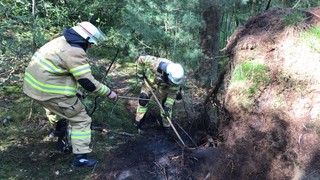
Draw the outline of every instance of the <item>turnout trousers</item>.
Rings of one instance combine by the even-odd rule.
[[[49,124],[52,125],[58,121],[58,119],[56,116],[67,119],[69,121],[71,128],[71,139],[73,154],[84,154],[89,153],[93,150],[90,148],[91,138],[91,124],[92,120],[90,116],[88,115],[84,105],[82,103],[77,97],[68,97],[63,98],[59,98],[53,99],[46,101],[36,101],[43,106],[46,111],[47,116],[49,120]]]
[[[174,99],[171,97],[175,97],[176,93],[176,91],[173,91],[168,88],[164,87],[158,87],[158,90],[160,95],[160,99],[159,100],[161,104],[162,102],[162,106],[165,106],[171,109],[172,109],[174,104]],[[145,106],[142,106],[138,103],[136,111],[136,115],[135,120],[139,122],[142,120],[146,113],[148,109],[148,107],[149,101],[147,102]],[[146,84],[143,84],[141,89],[140,94],[143,93],[147,94],[149,98],[152,98],[152,93]],[[168,120],[163,117],[162,112],[160,109],[160,114],[162,118],[162,123],[163,127],[170,127],[170,124]],[[168,115],[170,115],[170,120],[172,117],[172,112]]]

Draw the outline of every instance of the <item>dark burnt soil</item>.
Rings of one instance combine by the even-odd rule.
[[[112,165],[104,168],[104,172],[108,172],[101,176],[102,179],[204,179],[210,177],[212,178],[210,172],[221,157],[222,153],[217,150],[205,148],[200,148],[196,150],[183,150],[174,143],[157,137],[149,138],[144,137],[138,140],[129,142],[111,152],[113,156],[107,155],[106,158]]]
[[[143,133],[136,138],[137,139],[130,140],[107,153],[105,156],[104,162],[111,162],[105,165],[101,170],[105,173],[98,176],[97,179],[200,179],[213,178],[211,172],[219,162],[228,160],[228,156],[220,150],[211,147],[197,146],[185,135],[181,129],[178,131],[187,147],[183,147],[182,144],[174,133],[165,134],[159,125],[155,117],[151,117],[145,121]]]
[[[138,135],[132,138],[128,138],[126,142],[113,148],[104,154],[103,160],[98,164],[96,172],[94,176],[95,179],[175,179],[213,179],[212,171],[215,165],[222,161],[230,161],[223,151],[216,149],[216,145],[212,137],[202,130],[191,131],[191,123],[186,111],[185,103],[192,107],[190,103],[178,101],[175,105],[173,123],[185,146],[181,142],[173,130],[168,135],[162,129],[160,113],[155,101],[154,100],[149,103],[149,108],[142,126],[142,132]],[[113,70],[114,74],[110,74],[116,79],[117,84],[112,88],[117,90],[119,95],[125,95],[129,97],[137,97],[139,93],[139,88],[133,90],[129,90],[130,83],[119,75],[122,70]],[[126,102],[126,107],[130,116],[129,122],[134,119],[137,101],[135,100],[121,100]],[[191,92],[186,91],[185,100]],[[233,166],[229,163],[224,166]]]

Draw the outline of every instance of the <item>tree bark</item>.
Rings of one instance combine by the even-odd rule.
[[[221,20],[219,6],[219,2],[214,2],[203,13],[203,17],[205,21],[206,25],[202,31],[201,45],[202,51],[205,56],[211,60],[211,81],[215,81],[217,77],[218,71],[218,61],[216,58],[212,58],[219,54],[219,48],[220,22]]]
[[[33,34],[32,47],[32,52],[35,52],[36,47],[35,36],[34,30],[35,28],[35,2],[36,4],[35,0],[32,0],[32,17],[33,23],[32,27],[33,31],[32,30]]]

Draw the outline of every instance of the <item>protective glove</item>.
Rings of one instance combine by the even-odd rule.
[[[176,100],[181,100],[182,98],[182,92],[180,91],[178,91],[176,95]]]
[[[116,100],[117,98],[117,94],[113,91],[112,90],[108,96],[109,100],[110,99]]]
[[[172,110],[168,107],[164,107],[164,112],[163,117],[164,115],[165,119],[169,118],[170,119],[172,112]]]
[[[180,87],[178,92],[176,94],[176,100],[181,100],[182,98],[182,93],[183,93],[182,91],[182,87]]]
[[[139,80],[143,80],[145,77],[146,76],[142,73],[137,73],[137,76]]]
[[[76,96],[79,98],[85,99],[86,97],[86,95],[82,92],[78,90],[77,89]]]

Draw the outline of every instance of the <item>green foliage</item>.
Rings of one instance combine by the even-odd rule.
[[[231,81],[232,82],[243,81],[247,83],[249,87],[248,94],[253,95],[262,87],[269,83],[270,80],[268,68],[264,65],[251,62],[245,62],[235,67],[233,75]]]
[[[315,26],[309,29],[309,33],[311,37],[312,36],[318,40],[319,42],[320,40],[320,25],[316,25],[318,26]]]
[[[169,58],[175,61],[196,61],[201,56],[199,44],[199,29],[202,25],[202,21],[201,16],[197,10],[200,2],[187,0],[181,1],[155,1],[157,0],[149,1],[138,1],[128,0],[124,10],[124,12],[123,27],[120,32],[121,32],[125,44],[123,46],[128,48],[130,54],[135,57],[140,54],[144,53]]]
[[[295,11],[289,15],[287,14],[283,14],[282,19],[284,20],[282,20],[285,26],[296,26],[302,22],[304,22],[306,17],[305,18],[305,14],[301,11]]]
[[[317,26],[311,27],[307,32],[303,32],[302,35],[303,39],[314,51],[319,52],[320,52],[320,27],[318,24]]]
[[[118,102],[112,101],[107,98],[104,99],[100,97],[96,98],[96,96],[91,95],[86,98],[82,100],[83,104],[87,107],[89,113],[92,113],[93,125],[99,125],[108,129],[114,130],[117,131],[122,131],[133,132],[136,130],[135,129],[130,120],[130,118],[128,118],[128,114],[124,108],[123,102]],[[96,105],[96,110],[93,112],[93,109]]]
[[[6,95],[13,94],[22,93],[22,89],[20,85],[19,86],[15,85],[15,86],[10,85],[12,86],[8,86],[2,87],[2,88],[0,92],[0,94],[4,94]]]
[[[2,1],[0,4],[0,19],[1,17],[0,26],[0,42],[1,54],[11,57],[14,56],[18,57],[22,57],[29,52],[30,48],[30,42],[27,40],[32,37],[32,35],[28,29],[31,23],[31,17],[27,8],[30,7],[30,3],[26,0],[24,1],[15,1],[11,2]]]

